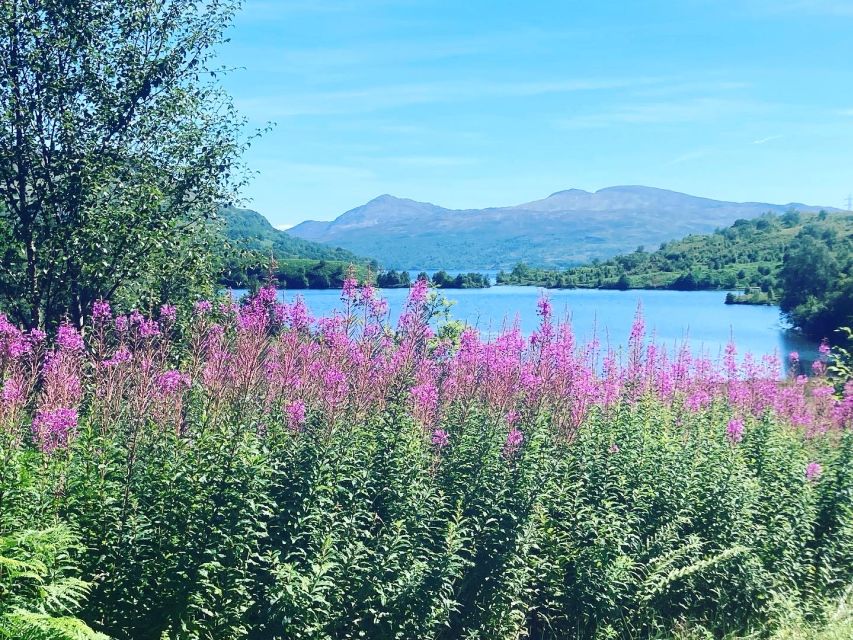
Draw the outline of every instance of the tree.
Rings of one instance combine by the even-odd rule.
[[[78,322],[97,298],[125,297],[130,305],[164,290],[165,282],[196,278],[212,266],[204,239],[204,219],[213,216],[218,205],[231,199],[240,180],[243,122],[218,84],[211,57],[239,5],[239,0],[74,0],[3,0],[0,8],[0,235],[9,245],[0,272],[2,302],[21,323],[43,326],[54,324],[66,313]],[[182,289],[173,282],[166,290]]]

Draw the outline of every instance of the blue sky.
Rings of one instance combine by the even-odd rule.
[[[245,158],[257,175],[244,193],[249,204],[280,226],[308,219],[330,219],[384,192],[460,209],[517,204],[569,188],[596,189],[617,184],[644,184],[722,199],[842,205],[853,184],[853,0],[645,0],[488,2],[479,0],[247,0],[220,55],[222,63],[237,68],[224,83],[253,127],[275,122],[273,130],[256,143]]]

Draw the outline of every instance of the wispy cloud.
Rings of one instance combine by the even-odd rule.
[[[449,167],[468,166],[478,164],[478,159],[466,157],[442,156],[417,155],[413,156],[408,156],[383,158],[382,160],[406,166],[423,167]]]
[[[266,119],[281,117],[362,113],[429,103],[447,103],[486,99],[531,97],[552,94],[620,89],[647,85],[661,82],[662,78],[644,77],[620,78],[551,79],[531,81],[493,81],[405,83],[357,89],[249,98],[236,101],[237,107],[247,115]]]
[[[766,137],[760,138],[752,141],[752,145],[762,145],[775,140],[780,139],[784,136],[780,135],[772,135]]]
[[[679,101],[674,101],[643,103],[622,106],[608,111],[586,114],[581,114],[559,119],[555,123],[558,128],[567,129],[585,129],[604,128],[616,125],[642,125],[688,123],[717,120],[726,117],[758,112],[763,109],[763,105],[749,100],[727,99],[703,97]]]
[[[373,172],[365,168],[345,165],[279,162],[269,172],[285,177],[289,183],[296,182],[327,182],[343,179],[370,180],[376,177]]]
[[[449,37],[436,36],[430,33],[402,38],[398,35],[342,46],[316,46],[293,48],[272,44],[243,43],[240,52],[253,58],[253,69],[263,69],[266,73],[289,74],[295,73],[315,79],[355,69],[399,67],[403,65],[421,62],[438,61],[448,58],[482,58],[492,56],[505,56],[507,51],[512,51],[516,57],[523,52],[546,52],[552,50],[556,43],[578,35],[589,36],[589,30],[547,29],[532,27],[520,27],[513,30],[471,34]]]
[[[690,161],[699,159],[710,155],[711,151],[707,149],[698,149],[696,150],[690,151],[676,157],[665,164],[667,166],[679,165]]]

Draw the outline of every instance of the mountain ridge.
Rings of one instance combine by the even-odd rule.
[[[374,257],[388,268],[419,268],[426,265],[436,268],[508,268],[519,261],[538,266],[573,266],[596,258],[605,259],[633,249],[639,245],[655,245],[693,233],[706,233],[730,224],[739,218],[750,219],[767,212],[781,213],[791,208],[807,211],[839,209],[794,203],[782,204],[722,201],[644,185],[618,185],[591,192],[576,188],[557,191],[545,198],[515,205],[477,209],[451,209],[430,203],[383,194],[328,221],[306,221],[289,229],[288,234],[308,240],[338,246],[359,254]]]

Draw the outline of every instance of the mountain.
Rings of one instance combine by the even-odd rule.
[[[350,262],[364,262],[364,259],[347,250],[289,235],[287,232],[274,228],[267,219],[258,212],[248,209],[233,207],[222,207],[218,213],[218,218],[222,223],[224,236],[237,248],[260,253],[266,256],[273,254],[277,260],[300,258],[315,260]]]
[[[519,262],[542,267],[564,267],[610,257],[633,250],[642,245],[655,249],[660,243],[695,233],[707,233],[734,223],[738,219],[750,219],[767,212],[782,213],[791,208],[813,212],[820,208],[794,203],[781,205],[751,202],[742,203],[719,201],[646,186],[615,186],[592,192],[576,189],[555,192],[546,198],[518,205],[483,209],[455,210],[412,200],[383,195],[343,214],[331,222],[306,221],[287,231],[292,236],[342,247],[359,254],[373,257],[389,268],[495,269],[508,268]]]

